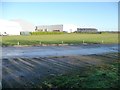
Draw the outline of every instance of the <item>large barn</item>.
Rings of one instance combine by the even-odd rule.
[[[52,32],[53,31],[62,32],[66,32],[70,33],[76,31],[77,31],[77,26],[72,24],[61,24],[57,25],[42,25],[36,26],[36,31],[47,31]]]
[[[20,35],[21,32],[30,32],[33,31],[31,32],[35,31],[35,26],[30,23],[23,20],[6,20],[0,19],[0,35]]]
[[[45,32],[43,31],[48,32],[65,32],[69,33],[74,32],[97,32],[97,29],[95,28],[78,28],[80,27],[73,24],[66,24],[50,25],[40,25],[35,27],[34,25],[24,20],[9,20],[11,21],[0,19],[0,35],[26,35],[30,34],[29,32],[41,31]]]
[[[22,32],[31,32],[35,31],[35,25],[34,25],[31,23],[27,21],[21,19],[17,19],[15,20],[10,20],[18,23],[19,23],[22,28]]]
[[[22,28],[19,23],[13,21],[3,20],[4,19],[0,20],[0,35],[20,35],[20,31],[22,31]]]
[[[95,28],[77,28],[77,32],[84,33],[97,33],[99,31]]]

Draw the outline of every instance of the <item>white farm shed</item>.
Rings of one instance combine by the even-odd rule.
[[[5,34],[10,35],[20,35],[20,32],[31,32],[35,31],[35,26],[28,22],[23,20],[9,20],[11,21],[7,20],[0,19],[0,35],[7,35]]]
[[[69,33],[77,31],[78,26],[77,26],[73,24],[64,24],[63,27],[63,31],[65,31]]]
[[[12,21],[11,21],[0,19],[0,35],[6,35],[4,34],[13,35],[20,35],[20,30],[21,32],[22,28],[19,23]]]
[[[35,31],[35,26],[31,23],[25,20],[19,19],[15,19],[17,20],[11,20],[14,21],[18,23],[19,23],[22,28],[22,32],[31,32]]]
[[[77,31],[77,26],[72,24],[60,24],[56,25],[42,25],[36,26],[36,31],[49,31],[50,32],[54,31],[65,32],[63,31],[70,33],[76,31]]]

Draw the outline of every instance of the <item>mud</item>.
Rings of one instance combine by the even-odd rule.
[[[78,46],[67,46],[53,47],[49,46],[45,47],[4,47],[2,50],[3,54],[2,63],[2,87],[5,88],[32,88],[41,83],[47,77],[53,75],[69,74],[78,72],[82,72],[81,73],[86,70],[91,66],[95,66],[107,63],[111,63],[118,59],[118,53],[117,55],[118,49],[118,45],[88,45],[90,46],[85,45],[82,45]]]
[[[106,45],[99,44],[95,45],[82,45],[74,46],[76,45],[70,46],[47,46],[31,47],[3,47],[2,50],[2,57],[5,58],[25,57],[30,57],[28,58],[36,57],[40,57],[55,56],[63,56],[78,55],[85,55],[96,54],[100,54],[108,52],[118,52],[118,45],[114,44],[115,45],[111,44],[113,45]]]

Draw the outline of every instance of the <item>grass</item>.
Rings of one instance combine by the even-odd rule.
[[[118,73],[118,65],[120,65],[120,61],[117,61],[111,64],[103,65],[102,65],[98,67],[92,67],[88,70],[90,71],[86,71],[82,73],[73,74],[65,75],[61,75],[52,77],[43,82],[42,84],[37,87],[40,88],[38,87],[45,88],[117,88],[119,87],[119,83],[120,73]]]
[[[109,62],[102,64],[101,64],[97,66],[91,66],[87,67],[87,69],[81,72],[71,73],[72,74],[57,75],[46,78],[42,84],[40,84],[36,87],[39,88],[65,88],[69,89],[74,88],[119,88],[120,86],[120,73],[119,71],[120,61],[118,57],[119,57],[120,53],[109,53],[104,55],[107,57],[107,55],[111,55],[115,58],[114,59],[109,57],[107,59]],[[105,58],[101,58],[101,56],[99,59],[105,60]],[[98,58],[97,56],[96,58]],[[112,60],[114,61],[111,61]]]
[[[104,44],[109,44],[118,43],[118,34],[107,33],[99,34],[79,34],[73,33],[71,34],[65,34],[49,35],[38,35],[22,36],[4,36],[0,37],[2,38],[2,44],[5,45],[16,45],[19,41],[20,45],[34,45],[42,43],[43,44],[61,44],[63,40],[63,43],[68,44],[79,44],[83,42],[83,39],[85,43],[102,43],[102,40]]]

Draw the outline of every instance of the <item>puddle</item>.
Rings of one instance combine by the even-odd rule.
[[[4,58],[8,58],[23,57],[31,57],[29,58],[36,57],[40,57],[55,56],[62,56],[77,55],[85,55],[96,54],[100,54],[110,52],[118,52],[118,46],[117,44],[105,45],[101,45],[97,44],[99,45],[87,45],[71,46],[47,46],[31,47],[3,47],[2,50],[2,57]]]

